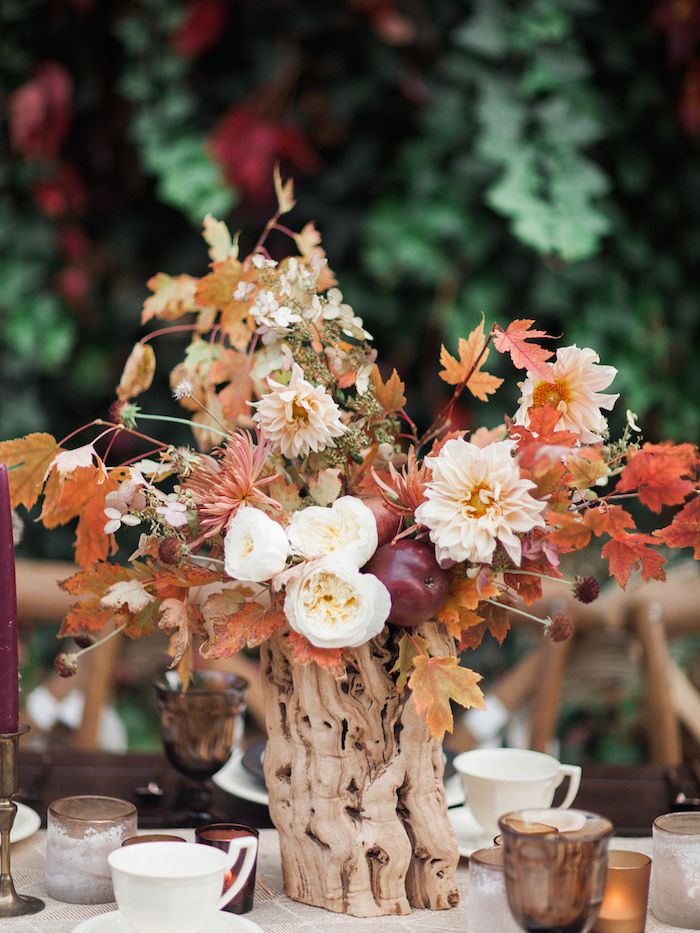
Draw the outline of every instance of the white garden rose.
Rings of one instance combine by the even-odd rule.
[[[391,598],[385,586],[373,575],[360,573],[357,568],[336,555],[311,562],[287,585],[284,610],[291,628],[303,635],[316,647],[325,648],[356,647],[368,641],[382,630],[391,609]]]
[[[252,507],[245,506],[238,509],[234,517],[229,523],[224,542],[225,572],[234,579],[249,582],[266,582],[285,569],[287,557],[289,553],[289,544],[285,533],[281,526],[260,510]]]
[[[378,540],[376,521],[373,513],[359,498],[346,496],[336,500],[331,507],[311,506],[294,513],[287,531],[290,542],[295,553],[307,559],[315,559],[333,554],[359,568],[370,560],[377,548]]]

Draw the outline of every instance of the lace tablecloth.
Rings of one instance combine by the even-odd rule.
[[[493,933],[496,931],[467,931],[466,910],[468,887],[468,867],[463,859],[458,870],[457,881],[461,896],[460,906],[448,911],[433,911],[417,910],[407,917],[391,917],[368,920],[337,915],[292,901],[283,894],[277,835],[273,829],[260,832],[260,848],[254,911],[246,916],[257,923],[266,933],[313,933],[330,933],[337,930],[371,933],[403,933],[408,930],[429,933]],[[115,909],[116,905],[71,905],[48,898],[44,877],[45,832],[41,831],[30,838],[14,845],[12,851],[13,873],[18,891],[43,898],[47,905],[45,911],[30,917],[0,920],[0,930],[10,933],[68,933],[83,920],[103,912]],[[633,849],[651,854],[651,838],[637,839],[614,839],[612,848]],[[646,929],[647,933],[687,933],[660,922],[649,912]],[[173,830],[181,835],[192,839],[192,830]]]

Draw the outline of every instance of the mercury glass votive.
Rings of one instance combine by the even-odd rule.
[[[651,874],[651,910],[658,919],[672,926],[688,929],[700,929],[700,812],[675,812],[658,817],[653,823],[653,864]]]
[[[467,930],[472,931],[494,930],[500,933],[520,933],[520,929],[513,919],[508,903],[506,890],[504,870],[504,850],[500,847],[477,850],[469,856],[469,890],[467,910]]]
[[[134,836],[137,830],[137,814],[135,806],[130,802],[110,797],[85,795],[63,798],[53,802],[48,808],[47,825],[46,876],[49,894],[55,899],[76,904],[104,904],[114,900],[111,873],[106,857],[113,851],[120,848],[124,839]]]
[[[644,933],[645,929],[651,867],[651,859],[643,853],[621,850],[608,850],[608,867],[603,899],[598,916],[593,928],[593,933]]]

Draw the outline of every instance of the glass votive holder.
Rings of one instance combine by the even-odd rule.
[[[240,824],[224,822],[207,824],[195,830],[195,839],[197,843],[213,846],[227,853],[231,840],[238,838],[253,837],[258,841],[259,833],[257,829]],[[229,912],[239,914],[247,913],[253,908],[257,861],[257,851],[256,857],[246,882],[240,891],[223,909]],[[243,850],[230,870],[226,873],[223,891],[228,890],[237,878],[245,858],[245,850]]]
[[[500,933],[521,933],[520,927],[514,921],[508,903],[504,871],[504,851],[501,846],[474,851],[469,857],[469,890],[467,910],[467,930],[471,931],[496,930]]]
[[[145,843],[156,842],[187,842],[185,838],[177,835],[165,834],[143,834],[129,837],[123,840],[122,847]]]
[[[111,852],[121,847],[123,840],[137,833],[137,811],[132,803],[117,798],[86,795],[62,798],[49,805],[47,819],[46,877],[49,895],[58,900],[78,904],[104,904],[114,900],[111,873],[107,858]]]
[[[672,926],[688,929],[700,929],[700,812],[674,812],[658,817],[653,824],[653,864],[651,874],[651,910],[658,919]]]
[[[602,904],[596,921],[593,927],[593,933],[644,933],[645,929],[651,868],[651,859],[643,853],[623,850],[608,850],[608,866]]]

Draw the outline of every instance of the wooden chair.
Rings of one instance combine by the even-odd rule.
[[[30,624],[59,624],[67,612],[72,598],[59,587],[59,582],[75,573],[77,569],[72,563],[18,559],[16,565],[18,612],[20,631]],[[86,697],[82,721],[73,741],[74,747],[89,750],[96,749],[99,723],[102,710],[109,702],[112,695],[120,649],[119,639],[113,639],[99,649],[86,655],[81,664],[83,675],[80,683]],[[56,683],[53,692],[70,691],[76,685],[68,680],[61,683]]]

